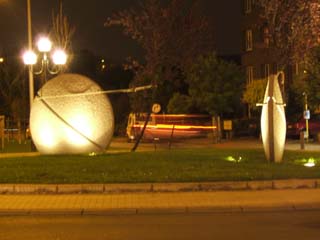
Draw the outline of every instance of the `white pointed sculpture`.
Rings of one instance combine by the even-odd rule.
[[[262,106],[261,123],[261,132],[264,149],[267,160],[271,162],[280,162],[282,161],[285,144],[286,134],[286,122],[283,99],[282,96],[278,81],[278,76],[284,77],[283,72],[279,72],[278,74],[270,76],[268,81]]]

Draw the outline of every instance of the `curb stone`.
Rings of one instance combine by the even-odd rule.
[[[199,214],[204,213],[239,213],[243,212],[243,208],[241,207],[189,207],[191,208],[187,208],[186,211],[188,213],[195,213]]]
[[[157,192],[177,192],[200,191],[237,191],[242,190],[246,191],[255,190],[268,190],[272,189],[276,190],[287,189],[312,189],[320,187],[320,179],[290,179],[286,180],[251,181],[245,181],[233,182],[229,181],[223,182],[206,182],[184,183],[140,183],[134,184],[130,183],[126,184],[0,184],[0,194],[69,194],[76,193],[81,194],[94,193],[99,194],[112,193]]]
[[[248,185],[246,181],[237,182],[233,182],[229,181],[227,182],[218,182],[204,183],[200,183],[199,186],[202,187],[198,190],[208,191],[212,191],[212,190],[216,191],[223,190],[248,190]]]
[[[273,187],[276,189],[291,189],[312,188],[317,188],[318,184],[317,185],[317,180],[307,179],[292,179],[288,180],[281,180],[273,181]]]
[[[56,193],[61,194],[80,193],[103,193],[105,188],[104,184],[60,184],[56,185]]]
[[[140,211],[136,208],[129,208],[123,209],[120,208],[116,209],[83,209],[82,214],[83,215],[119,215],[134,215],[138,214],[138,211]]]
[[[315,205],[311,205],[273,206],[254,207],[246,206],[218,207],[185,207],[163,208],[126,208],[104,209],[24,209],[0,209],[0,216],[28,216],[32,215],[36,216],[47,215],[53,215],[68,216],[72,215],[77,216],[101,216],[124,215],[137,215],[160,214],[207,214],[240,213],[251,213],[258,212],[263,213],[288,212],[311,211],[320,211],[320,205],[319,204]]]
[[[142,183],[139,183],[135,184],[104,184],[104,192],[107,193],[116,193],[127,192],[125,193],[132,192],[152,192],[153,190],[153,184],[145,183],[147,184]]]
[[[27,211],[28,213],[28,215],[83,215],[84,209],[31,209]]]
[[[243,212],[276,212],[274,211],[283,212],[293,211],[297,210],[296,206],[295,205],[289,206],[291,205],[284,205],[282,206],[263,207],[255,207],[247,206],[242,208]]]
[[[253,190],[268,190],[273,189],[274,185],[274,181],[248,181],[248,186],[247,184],[248,189]]]

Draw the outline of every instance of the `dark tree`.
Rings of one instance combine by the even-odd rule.
[[[65,51],[68,55],[68,61],[65,66],[64,64],[63,71],[67,71],[69,67],[69,63],[71,62],[73,54],[72,45],[72,38],[75,32],[75,27],[70,24],[67,17],[63,13],[63,8],[62,1],[60,1],[59,4],[59,9],[58,13],[52,12],[52,28],[50,34],[52,39],[57,46]]]
[[[82,50],[80,51],[75,53],[73,59],[72,63],[70,64],[70,68],[71,72],[75,72],[86,76],[93,79],[96,79],[97,75],[97,71],[99,62],[99,58],[92,52],[88,50]]]
[[[207,18],[201,10],[201,6],[198,1],[172,0],[165,4],[159,0],[147,0],[139,6],[141,7],[120,12],[114,15],[106,21],[105,26],[121,26],[124,33],[139,43],[145,52],[144,60],[145,64],[140,64],[136,61],[132,61],[129,67],[135,70],[136,74],[133,84],[138,85],[148,83],[152,83],[157,85],[157,89],[151,97],[146,95],[146,93],[136,94],[134,99],[136,104],[133,104],[134,110],[141,111],[141,106],[148,101],[155,101],[160,102],[163,108],[166,108],[168,102],[174,92],[187,92],[187,87],[184,81],[186,71],[192,64],[195,58],[212,50],[213,44],[212,29]]]
[[[198,109],[206,112],[213,116],[230,117],[234,117],[241,114],[241,100],[244,87],[245,77],[239,66],[233,63],[230,63],[217,58],[215,54],[211,54],[206,56],[202,56],[198,58],[196,63],[190,68],[187,79],[189,86],[189,94],[195,103]]]
[[[310,55],[309,60],[307,64],[305,64],[305,69],[297,76],[293,85],[292,86],[292,103],[295,103],[297,105],[295,109],[301,116],[302,109],[304,108],[305,100],[304,94],[306,94],[308,99],[308,107],[314,111],[319,110],[320,106],[320,46],[313,49],[312,53]],[[294,104],[290,104],[294,106]]]
[[[256,4],[261,8],[260,15],[261,19],[260,26],[266,26],[268,30],[268,35],[270,42],[270,46],[275,48],[277,55],[278,62],[284,65],[288,63],[294,63],[304,61],[310,52],[310,50],[319,44],[320,22],[320,7],[319,0],[255,0]]]
[[[23,65],[19,63],[15,57],[7,57],[4,62],[0,64],[0,98],[2,103],[0,110],[0,114],[5,116],[14,118],[17,120],[27,117],[27,109],[26,84],[24,76],[25,73],[24,70],[25,69]]]

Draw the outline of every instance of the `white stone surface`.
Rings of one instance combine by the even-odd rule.
[[[278,82],[278,77],[281,72],[276,75],[271,75],[269,78],[266,89],[264,99],[264,103],[262,108],[261,119],[261,134],[266,157],[268,161],[275,162],[281,162],[283,157],[284,150],[286,137],[286,121],[283,100]]]
[[[103,152],[109,144],[113,135],[114,127],[114,117],[112,107],[109,100],[105,94],[93,94],[102,91],[100,87],[90,79],[84,76],[76,74],[61,74],[47,82],[39,91],[33,103],[30,115],[30,127],[32,138],[38,150],[41,154],[75,154],[97,152]]]

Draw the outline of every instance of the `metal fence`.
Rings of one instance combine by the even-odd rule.
[[[16,141],[20,143],[21,143],[29,138],[30,138],[29,127],[29,123],[28,119],[22,119],[18,120],[3,116],[0,116],[0,133],[2,145],[3,147],[4,141]]]

